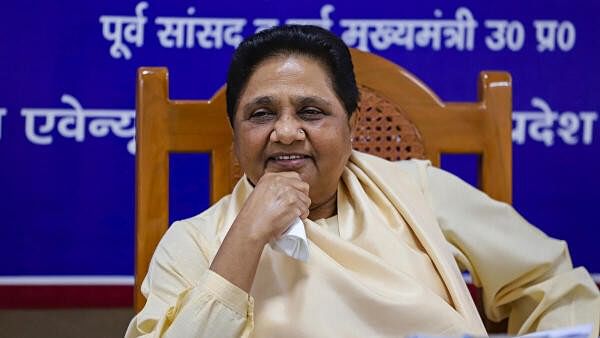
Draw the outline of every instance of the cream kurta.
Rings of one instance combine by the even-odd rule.
[[[354,152],[338,187],[338,214],[336,219],[305,222],[310,248],[308,263],[298,262],[265,246],[250,295],[208,269],[224,237],[252,188],[243,178],[231,194],[200,215],[174,224],[160,241],[141,289],[148,299],[146,306],[130,323],[126,336],[173,337],[380,337],[398,337],[417,332],[448,335],[466,333],[483,334],[483,328],[455,262],[471,271],[475,282],[483,286],[487,316],[495,320],[510,317],[509,328],[511,334],[593,321],[597,335],[600,316],[600,299],[597,288],[583,267],[573,270],[565,243],[549,238],[522,219],[510,206],[495,201],[451,175],[420,161],[388,162],[369,155]]]

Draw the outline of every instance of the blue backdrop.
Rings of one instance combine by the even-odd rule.
[[[132,275],[134,238],[134,152],[133,135],[136,67],[144,66],[167,66],[170,71],[172,98],[207,99],[225,82],[226,70],[235,44],[261,27],[302,18],[330,28],[350,45],[369,50],[390,59],[414,73],[446,101],[475,101],[477,76],[480,70],[508,70],[513,76],[514,205],[528,220],[552,236],[568,240],[575,265],[585,265],[591,272],[600,273],[600,261],[596,250],[600,231],[595,213],[600,197],[600,149],[598,113],[600,102],[599,26],[600,1],[565,2],[479,1],[444,2],[428,1],[405,2],[376,0],[353,3],[342,1],[243,1],[211,2],[187,0],[167,1],[24,1],[0,3],[0,257],[0,275]],[[173,170],[171,219],[187,217],[202,211],[208,204],[208,155],[171,157]],[[443,165],[470,180],[470,159],[448,159]]]

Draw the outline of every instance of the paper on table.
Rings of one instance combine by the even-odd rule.
[[[292,224],[288,228],[278,239],[270,242],[271,247],[275,250],[294,258],[306,262],[308,258],[308,243],[305,230],[304,225],[300,218],[296,218]]]

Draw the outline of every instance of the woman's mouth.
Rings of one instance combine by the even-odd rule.
[[[267,166],[278,171],[288,171],[300,169],[302,167],[310,160],[309,156],[301,154],[279,154],[269,157],[268,161]]]

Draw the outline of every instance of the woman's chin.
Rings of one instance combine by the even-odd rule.
[[[266,168],[266,172],[278,172],[295,171],[301,173],[306,166],[308,165],[311,160],[310,158],[298,158],[300,159],[281,160],[269,159]]]

